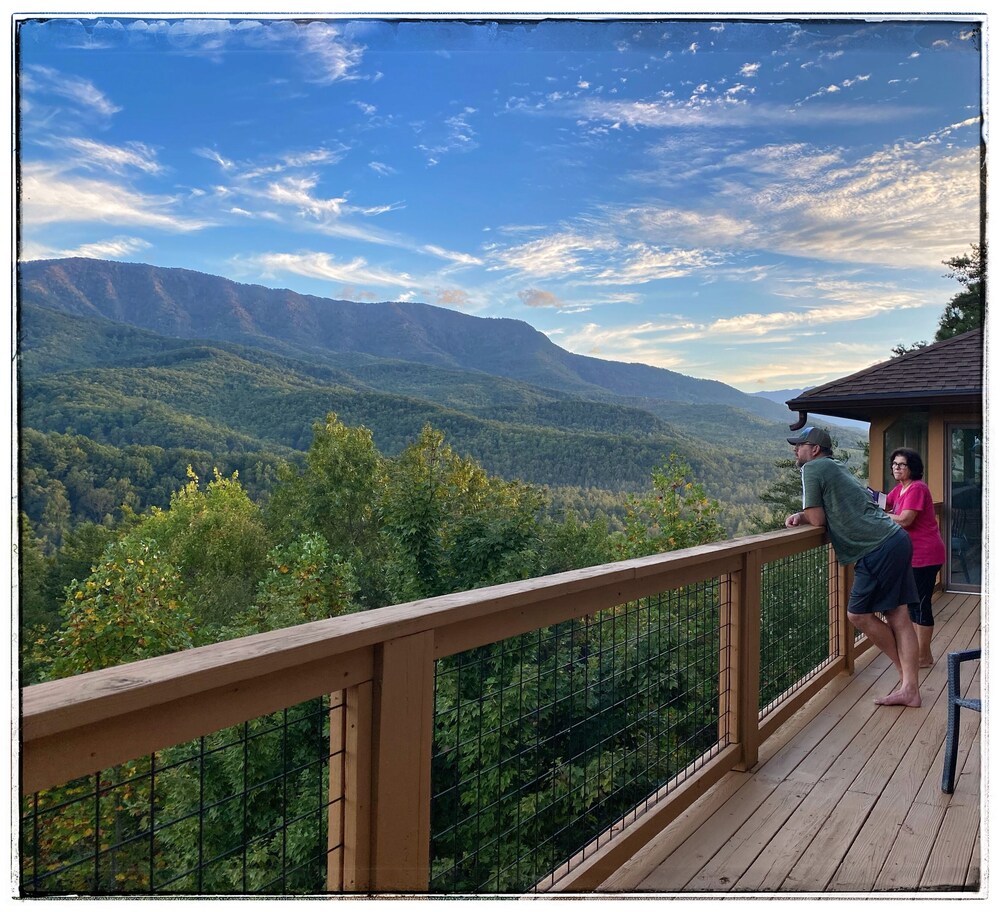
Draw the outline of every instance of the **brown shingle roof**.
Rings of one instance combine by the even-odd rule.
[[[983,329],[976,329],[881,363],[851,375],[809,390],[786,403],[791,410],[870,420],[872,409],[888,406],[922,407],[932,405],[974,405],[981,408],[983,384]]]

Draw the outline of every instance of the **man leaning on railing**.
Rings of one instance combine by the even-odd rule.
[[[855,578],[848,604],[848,620],[893,661],[901,679],[897,689],[875,701],[879,705],[921,706],[918,679],[918,644],[906,605],[919,599],[911,567],[912,545],[907,534],[872,501],[863,485],[840,463],[833,459],[832,442],[829,432],[819,427],[805,426],[797,436],[786,438],[795,450],[796,464],[801,470],[803,489],[803,510],[786,517],[785,527],[810,525],[827,528],[839,564],[855,563]]]

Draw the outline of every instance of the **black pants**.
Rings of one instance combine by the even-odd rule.
[[[913,572],[919,595],[919,601],[908,604],[909,613],[912,622],[916,625],[934,627],[934,621],[931,606],[931,601],[934,585],[942,565],[931,565],[922,567],[914,567]]]

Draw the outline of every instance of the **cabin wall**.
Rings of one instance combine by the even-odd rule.
[[[925,469],[924,480],[927,484],[936,503],[945,502],[950,453],[948,434],[948,424],[982,422],[981,413],[972,409],[959,412],[943,408],[933,408],[928,411],[927,451],[924,455]],[[872,414],[869,432],[869,485],[876,490],[889,491],[894,485],[893,477],[885,472],[885,437],[887,430],[906,412],[895,410]]]

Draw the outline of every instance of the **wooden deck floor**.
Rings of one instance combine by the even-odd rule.
[[[940,791],[947,704],[947,652],[980,644],[980,596],[945,594],[935,601],[934,666],[921,671],[921,708],[876,707],[872,697],[889,692],[898,681],[889,661],[871,648],[858,660],[854,676],[841,675],[763,746],[759,764],[749,773],[731,773],[600,887],[600,892],[636,894],[859,893],[980,890],[980,714],[962,710],[957,782],[952,796]],[[963,664],[963,687],[979,693],[979,662]]]

